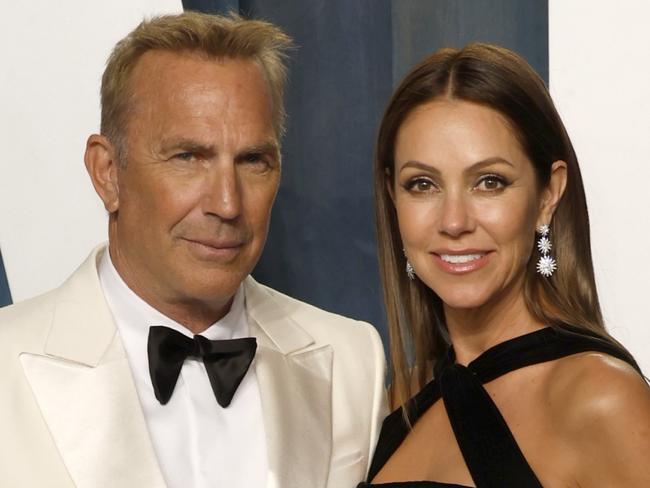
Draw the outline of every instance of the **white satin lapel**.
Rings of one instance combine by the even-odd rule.
[[[97,273],[97,263],[106,247],[98,247],[59,290],[49,333],[43,351],[24,352],[20,357],[26,376],[66,468],[78,488],[129,487],[165,487],[164,482],[157,463],[124,349],[109,310],[104,299]]]
[[[131,379],[129,366],[126,357],[92,367],[54,358],[23,353],[21,360],[24,370],[55,443],[72,479],[78,488],[141,487],[165,487],[150,441],[137,395]]]
[[[249,277],[246,281],[246,304],[251,332],[258,340],[258,350],[255,361],[256,370],[264,414],[269,468],[267,488],[323,488],[327,485],[332,447],[332,350],[330,345],[315,347],[313,338],[291,318],[291,312],[278,304],[268,290]]]
[[[332,352],[329,345],[318,349],[287,356],[273,349],[260,347],[256,359],[256,372],[260,389],[265,425],[269,466],[268,488],[320,488],[326,486],[331,454],[331,380]]]

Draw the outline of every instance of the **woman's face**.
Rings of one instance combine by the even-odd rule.
[[[397,134],[395,154],[395,177],[393,185],[388,183],[396,209],[405,252],[419,278],[439,296],[447,307],[467,309],[479,307],[512,293],[520,293],[523,275],[534,246],[536,225],[550,222],[547,191],[539,191],[533,166],[523,151],[507,121],[495,110],[473,103],[454,100],[437,100],[418,107],[404,121]]]

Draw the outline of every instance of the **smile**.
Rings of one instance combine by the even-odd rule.
[[[469,273],[479,270],[489,262],[491,252],[477,251],[472,251],[461,254],[458,253],[452,254],[441,252],[440,254],[436,253],[431,253],[439,269],[446,273],[457,275]]]
[[[465,263],[477,260],[484,256],[487,253],[478,253],[474,254],[457,255],[441,254],[440,258],[444,261],[448,263],[458,264],[459,263]]]

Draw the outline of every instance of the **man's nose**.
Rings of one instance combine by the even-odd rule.
[[[452,192],[445,195],[442,203],[440,221],[440,232],[452,237],[457,237],[467,232],[471,232],[474,220],[471,216],[470,208],[467,196],[462,194],[462,192]]]
[[[204,213],[214,215],[223,220],[233,220],[238,218],[242,209],[242,205],[241,190],[237,173],[236,162],[220,162],[211,168],[206,179],[204,190],[203,203],[203,209]]]

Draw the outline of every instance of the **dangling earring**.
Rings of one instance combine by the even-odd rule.
[[[408,277],[411,281],[415,279],[415,276],[414,269],[411,264],[407,258],[406,265],[406,273]]]
[[[403,249],[403,252],[406,259],[406,265],[405,270],[408,277],[412,282],[415,278],[415,274],[414,269],[407,257],[406,254],[405,249]]]
[[[537,234],[539,234],[539,238],[537,242],[537,247],[541,255],[537,263],[537,267],[536,268],[538,273],[548,278],[552,276],[557,267],[555,259],[549,255],[552,245],[549,237],[550,230],[548,224],[541,224],[536,230]]]

